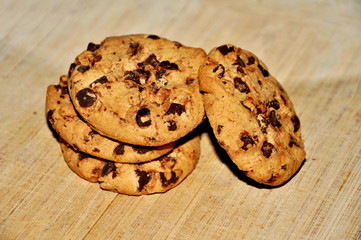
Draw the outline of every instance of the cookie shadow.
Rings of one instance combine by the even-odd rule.
[[[227,153],[220,145],[217,140],[211,127],[208,120],[206,119],[203,123],[202,130],[207,133],[215,150],[215,151],[219,158],[230,170],[240,181],[244,182],[249,185],[260,189],[272,189],[279,188],[283,186],[289,182],[300,170],[304,164],[306,160],[306,158],[303,162],[300,167],[297,171],[292,177],[282,184],[277,186],[271,186],[259,183],[252,179],[246,176],[246,175],[243,171],[239,169],[235,163],[232,160]]]

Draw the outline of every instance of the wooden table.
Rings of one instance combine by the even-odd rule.
[[[343,1],[207,1],[203,0],[159,1],[50,1],[42,0],[24,1],[0,0],[0,19],[1,132],[0,147],[0,239],[355,239],[361,239],[361,2],[355,0]],[[225,43],[233,43],[258,55],[287,90],[301,119],[307,154],[307,160],[297,175],[286,185],[273,189],[255,187],[239,176],[225,156],[217,153],[214,141],[208,132],[203,132],[201,158],[195,171],[177,187],[164,194],[135,197],[100,190],[97,184],[88,183],[71,172],[63,160],[59,146],[48,127],[44,110],[46,86],[57,83],[60,75],[66,72],[74,57],[83,50],[89,41],[98,42],[109,35],[122,35],[132,33],[152,33],[196,47],[203,47],[206,51]]]

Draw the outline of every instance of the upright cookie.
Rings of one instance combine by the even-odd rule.
[[[209,52],[206,64],[200,68],[200,87],[204,94],[205,108],[207,116],[219,143],[226,151],[235,164],[249,177],[262,184],[277,186],[287,181],[299,168],[305,157],[304,145],[301,135],[300,121],[296,114],[292,103],[284,89],[270,73],[265,65],[252,53],[232,45],[223,45]]]
[[[204,114],[202,97],[199,91],[198,69],[204,63],[206,54],[202,49],[186,47],[177,42],[172,41],[153,35],[128,35],[130,36],[112,37],[107,38],[100,44],[90,43],[87,49],[76,58],[69,71],[70,77],[69,93],[76,109],[83,118],[98,132],[113,139],[132,144],[148,146],[160,146],[175,141],[193,130],[202,121]]]
[[[200,156],[200,137],[196,136],[189,140],[178,143],[176,148],[171,152],[164,156],[149,162],[136,164],[130,164],[116,163],[95,158],[91,156],[78,152],[72,148],[63,141],[61,141],[61,146],[64,158],[69,167],[82,178],[92,182],[99,181],[101,188],[107,190],[129,195],[140,195],[164,192],[176,186],[190,174],[194,169]]]
[[[99,134],[89,127],[77,114],[70,100],[67,88],[68,77],[64,75],[60,79],[60,83],[57,85],[52,85],[47,88],[46,108],[47,116],[55,131],[69,144],[74,148],[80,151],[91,155],[97,157],[117,162],[128,163],[136,163],[149,161],[161,156],[172,150],[174,146],[174,143],[170,143],[166,145],[157,147],[148,147],[132,145],[127,144],[110,139]]]

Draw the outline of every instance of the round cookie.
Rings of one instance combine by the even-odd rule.
[[[95,158],[89,155],[85,155],[76,151],[64,142],[61,142],[61,146],[65,160],[68,165],[76,174],[89,181],[98,181],[102,189],[129,195],[141,195],[165,192],[176,186],[190,174],[194,169],[200,156],[200,137],[196,136],[191,139],[183,140],[177,144],[173,151],[164,156],[149,162],[136,164],[132,164],[116,163]]]
[[[177,140],[193,130],[203,120],[204,112],[202,97],[199,91],[198,70],[205,60],[206,55],[203,49],[187,47],[177,42],[172,41],[153,35],[141,35],[141,34],[107,38],[99,44],[90,43],[85,51],[76,58],[69,71],[70,77],[69,92],[76,110],[92,128],[101,134],[122,142],[139,145],[150,146],[160,146]]]
[[[234,163],[249,177],[262,184],[277,186],[287,181],[298,170],[305,158],[304,144],[301,135],[300,121],[296,114],[292,103],[284,89],[270,73],[265,65],[252,53],[229,44],[212,49],[208,55],[206,64],[200,68],[200,88],[204,93],[205,111],[218,142],[226,151]]]
[[[77,114],[69,97],[67,87],[68,77],[64,75],[65,76],[61,76],[59,85],[52,85],[47,88],[46,108],[47,116],[55,131],[69,144],[74,148],[80,151],[91,155],[97,157],[117,162],[130,163],[136,163],[149,161],[161,156],[172,150],[174,146],[174,143],[170,143],[163,146],[155,147],[148,147],[125,144],[105,137],[99,134],[89,127]]]

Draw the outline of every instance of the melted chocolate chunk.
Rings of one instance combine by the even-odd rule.
[[[271,101],[267,104],[269,108],[270,107],[271,107],[275,109],[276,110],[277,110],[281,107],[280,106],[279,102],[275,99]]]
[[[123,155],[125,151],[124,148],[124,144],[120,143],[122,144],[120,144],[113,150],[113,154],[118,155]]]
[[[253,56],[249,56],[251,57],[248,57],[248,61],[247,65],[251,65],[255,63],[255,58]]]
[[[218,125],[217,128],[217,134],[220,134],[224,126],[222,125]]]
[[[242,73],[240,74],[245,74],[245,73],[242,67],[241,66],[237,66],[237,72]]]
[[[151,147],[143,146],[132,146],[133,151],[134,151],[139,154],[144,154],[150,151],[151,151]]]
[[[294,132],[297,132],[300,128],[300,121],[298,117],[296,116],[298,115],[294,115],[291,119],[292,122],[294,127]]]
[[[150,116],[150,110],[147,108],[143,108],[139,110],[136,115],[136,121],[139,127],[147,127],[151,125],[151,119],[148,119]],[[145,121],[141,118],[147,118],[148,120]]]
[[[273,127],[279,127],[283,125],[279,122],[276,112],[275,111],[275,110],[272,110],[270,113],[269,117],[269,121]]]
[[[171,114],[175,115],[176,114],[180,116],[184,111],[185,113],[185,107],[183,105],[176,103],[172,103],[169,108],[165,114],[165,115],[169,115]]]
[[[272,174],[271,178],[266,181],[269,183],[271,183],[276,181],[279,177],[278,173],[277,175],[274,175]]]
[[[133,81],[138,84],[141,84],[140,80],[143,79],[147,82],[150,76],[150,72],[143,69],[136,69],[138,70],[130,71],[125,72],[124,78],[125,80],[129,80]]]
[[[85,153],[81,152],[79,152],[78,155],[78,160],[81,161],[86,158],[91,158],[91,156]]]
[[[169,121],[168,122],[169,126],[168,124],[168,131],[175,131],[177,129],[177,125],[175,121],[171,120]]]
[[[158,61],[156,56],[153,54],[151,54],[146,60],[140,63],[138,63],[139,68],[140,67],[144,67],[146,65],[150,65],[154,67],[158,66],[159,65],[159,61]]]
[[[168,70],[178,70],[178,65],[174,63],[170,63],[169,61],[162,61],[161,63],[160,61],[159,67],[164,68]]]
[[[90,87],[92,87],[97,84],[104,84],[108,82],[108,78],[105,76],[103,76],[99,78],[94,81],[90,84]]]
[[[71,75],[75,69],[77,65],[76,63],[72,63],[69,68],[68,72],[68,76],[70,79]]]
[[[247,66],[246,65],[242,59],[243,58],[239,58],[241,57],[237,55],[236,61],[231,65],[237,65],[243,68]]]
[[[87,47],[87,51],[89,51],[93,52],[100,48],[101,45],[100,44],[96,44],[92,42],[90,42]]]
[[[68,95],[69,94],[68,89],[68,87],[64,86],[65,87],[61,87],[61,95]]]
[[[94,92],[89,88],[85,88],[81,90],[76,94],[76,98],[78,101],[80,106],[83,107],[88,107],[92,106],[95,102],[97,98]]]
[[[90,67],[85,65],[82,65],[78,67],[77,70],[79,72],[84,73],[90,69]]]
[[[246,82],[243,81],[239,78],[234,78],[234,87],[240,91],[242,93],[246,93],[247,95],[250,91],[250,90]]]
[[[129,48],[130,46],[131,52],[131,57],[137,54],[142,48],[142,46],[138,43],[140,42],[136,42],[134,43],[130,43]]]
[[[218,78],[220,79],[224,77],[225,72],[225,68],[222,64],[218,64],[213,70],[213,72],[217,72],[219,69],[220,68],[223,70],[218,74]]]
[[[149,35],[146,37],[154,40],[160,39],[160,37],[156,35]]]
[[[136,175],[139,177],[138,182],[139,186],[138,187],[138,192],[141,192],[145,186],[146,185],[150,182],[151,178],[151,176],[148,172],[139,170],[137,170],[139,169],[135,170]]]
[[[263,143],[263,144],[261,148],[263,155],[268,158],[270,157],[273,151],[274,146],[272,146],[274,145],[266,141],[264,142]]]
[[[226,55],[229,53],[234,51],[234,47],[232,46],[228,47],[227,45],[223,45],[217,48],[219,50],[221,54],[225,56]]]
[[[186,85],[190,85],[194,83],[195,80],[192,78],[187,78],[186,81]]]
[[[170,179],[166,179],[165,174],[162,172],[160,172],[160,176],[162,184],[163,187],[167,187],[177,182],[179,178],[174,171],[171,171],[171,177]]]
[[[101,174],[102,177],[106,176],[112,172],[115,172],[116,171],[116,167],[114,163],[115,162],[107,161],[103,167]]]
[[[258,67],[264,77],[268,77],[269,76],[269,72],[260,64],[258,64]]]
[[[244,143],[242,147],[241,148],[246,151],[255,144],[255,143],[251,136],[246,132],[245,132],[241,134],[241,138],[240,136],[242,142]]]
[[[158,70],[160,71],[156,71],[155,75],[156,79],[157,80],[161,79],[166,72],[166,70],[162,69]]]

